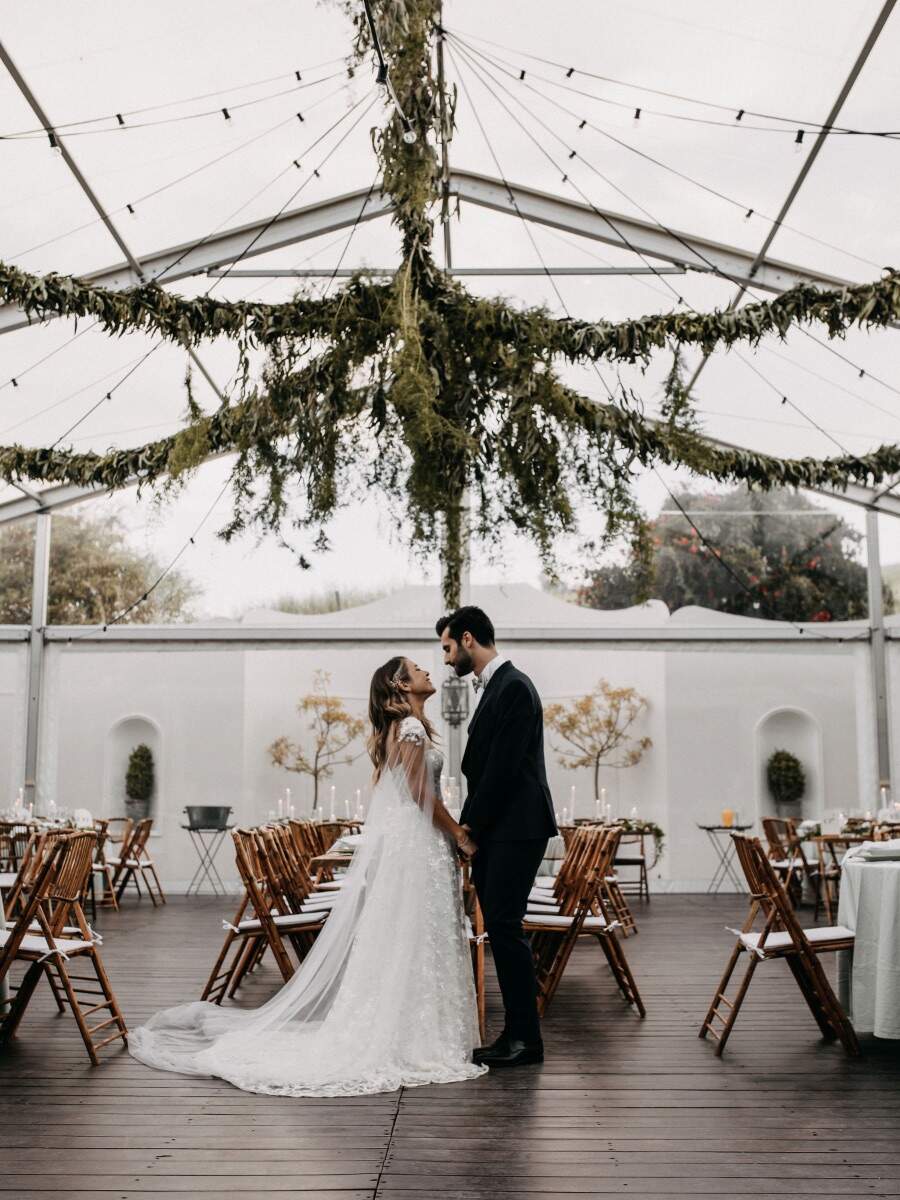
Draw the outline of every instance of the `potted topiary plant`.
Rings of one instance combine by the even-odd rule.
[[[767,762],[767,781],[770,792],[777,805],[788,806],[799,803],[805,793],[805,775],[802,765],[796,756],[785,750],[775,750]]]
[[[148,816],[154,785],[154,763],[151,749],[146,744],[140,744],[132,750],[129,759],[125,781],[127,815],[134,820],[139,820]]]

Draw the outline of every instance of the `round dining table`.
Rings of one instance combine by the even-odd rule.
[[[840,1000],[858,1033],[870,1033],[884,1039],[900,1039],[900,860],[871,861],[854,857],[846,859],[842,868],[838,918],[838,923],[855,931],[854,950],[839,952],[837,967]]]

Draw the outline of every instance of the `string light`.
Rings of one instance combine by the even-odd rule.
[[[224,116],[225,120],[231,120],[231,115],[227,107],[223,107],[221,110]]]
[[[130,216],[136,217],[136,210],[132,204],[126,204],[126,209]]]
[[[634,127],[637,127],[641,117],[641,108],[637,107],[634,111],[633,119],[632,123]]]
[[[61,156],[62,150],[55,134],[53,131],[49,131],[48,136],[51,149],[55,154]]]
[[[798,129],[794,141],[794,153],[800,153],[802,149],[802,145],[804,137],[804,129]]]
[[[585,78],[613,84],[633,90],[727,113],[738,113],[733,120],[740,121],[746,115],[763,120],[780,122],[789,125],[795,125],[798,118],[744,109],[732,104],[724,104],[672,92],[589,71],[582,68],[569,67],[565,64],[473,34],[467,34],[477,41],[494,47],[511,55],[521,56],[560,70],[568,80],[576,73]],[[807,120],[806,125],[823,131],[830,135],[837,134],[875,137],[894,140],[900,137],[899,130],[877,130],[827,125]],[[647,110],[658,116],[700,124],[725,125],[726,122],[658,110]],[[599,102],[621,108],[630,108],[630,103],[581,92]],[[770,126],[744,125],[745,129],[772,132],[783,132]],[[559,86],[565,86],[546,76],[532,72],[532,77]],[[448,36],[461,40],[460,34],[447,28]],[[522,69],[516,63],[515,71]],[[571,92],[578,89],[566,88]]]
[[[125,121],[123,116],[120,112],[115,114],[119,127],[125,127]]]
[[[296,115],[298,119],[301,123],[305,123],[305,119],[302,113],[298,111]]]

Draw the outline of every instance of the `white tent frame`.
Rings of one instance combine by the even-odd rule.
[[[777,294],[803,281],[827,288],[845,287],[850,281],[768,257],[768,250],[864,66],[897,0],[885,1],[760,251],[755,254],[688,233],[663,229],[653,224],[483,175],[450,169],[445,122],[442,143],[442,215],[446,268],[452,268],[449,225],[450,197],[662,260],[680,269],[713,273],[739,284],[733,306],[750,286]],[[233,228],[196,244],[171,247],[137,260],[4,46],[0,42],[0,58],[125,258],[125,262],[84,275],[85,279],[112,288],[125,288],[164,275],[167,283],[220,268],[241,258],[260,255],[391,213],[391,200],[373,187],[284,213],[279,218]],[[26,799],[35,799],[44,651],[47,642],[73,636],[71,631],[48,629],[49,554],[53,511],[108,492],[104,489],[63,485],[40,492],[16,484],[21,498],[0,503],[0,525],[36,515],[31,621],[27,630],[0,631],[0,640],[24,640],[29,642],[25,780]],[[878,513],[900,516],[900,501],[890,494],[900,479],[880,490],[850,484],[846,492],[815,489],[866,508],[868,593],[869,597],[868,636],[877,731],[878,766],[881,784],[890,785],[891,769],[881,572],[878,544]],[[154,641],[198,641],[197,630],[158,631],[144,626],[104,630],[103,640]],[[704,641],[795,640],[803,631],[747,627],[738,640],[732,630],[693,631]],[[0,335],[30,324],[28,318],[13,305],[0,306]],[[249,640],[245,630],[209,629],[201,640]],[[221,401],[223,394],[193,349],[192,358]],[[438,44],[438,70],[443,78],[443,33]],[[680,629],[677,641],[699,640]],[[636,640],[647,641],[647,631],[635,631]],[[691,381],[692,386],[705,362],[703,358]],[[614,630],[615,640],[622,640],[622,631]]]

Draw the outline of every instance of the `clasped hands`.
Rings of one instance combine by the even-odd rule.
[[[477,845],[471,837],[471,831],[469,825],[463,825],[459,827],[459,831],[456,836],[456,845],[459,856],[462,861],[470,861],[476,853],[478,849]]]

